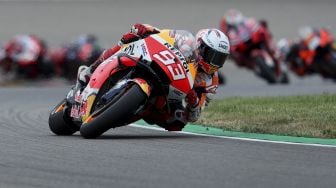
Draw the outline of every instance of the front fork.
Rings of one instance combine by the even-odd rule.
[[[104,94],[101,98],[104,103],[108,103],[109,102],[118,94],[125,88],[131,83],[137,84],[145,94],[149,97],[151,93],[151,88],[152,88],[148,82],[141,78],[136,78],[132,79],[122,80],[118,82],[108,91]]]
[[[94,101],[89,101],[89,100],[84,102],[86,110],[89,110],[83,115],[81,120],[86,123],[90,121],[96,116],[102,112],[107,108],[108,108],[108,104],[115,99],[115,97],[132,83],[133,84],[137,84],[145,94],[149,97],[151,94],[152,87],[151,86],[147,81],[141,78],[135,78],[131,79],[121,80],[115,84],[112,88],[103,95],[101,97],[99,101],[95,106],[100,110],[96,110],[93,113],[89,112],[92,107]],[[97,96],[90,96],[88,99],[91,97],[95,98]]]

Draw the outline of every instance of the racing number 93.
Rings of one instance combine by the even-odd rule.
[[[183,70],[183,68],[181,64],[175,62],[175,57],[170,51],[166,50],[162,51],[157,54],[154,54],[153,57],[162,63],[167,67],[173,78],[173,80],[180,80],[186,78],[186,76]]]

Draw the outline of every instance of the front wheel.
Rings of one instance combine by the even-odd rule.
[[[142,104],[144,104],[147,99],[147,96],[137,84],[133,84],[128,87],[124,88],[110,103],[106,104],[108,108],[103,107],[104,110],[102,112],[101,108],[92,113],[90,121],[81,125],[80,130],[80,134],[85,138],[95,138],[99,136],[105,132],[109,129],[124,125],[132,117]]]
[[[290,79],[288,74],[289,73],[285,72],[280,76],[280,83],[283,84],[289,84],[290,83]]]
[[[258,70],[257,74],[261,77],[265,79],[270,84],[275,84],[277,81],[276,75],[272,67],[268,66],[263,57],[256,57],[256,64],[259,70]]]
[[[56,106],[52,111],[49,116],[49,127],[51,131],[57,135],[71,135],[75,133],[75,132],[79,130],[79,127],[73,124],[69,117],[68,118],[67,111],[68,109],[66,105],[66,100],[64,100]]]

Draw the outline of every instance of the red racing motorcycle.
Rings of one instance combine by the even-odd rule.
[[[173,45],[177,43],[170,30],[164,30],[159,33],[126,45],[114,55],[109,58],[99,65],[92,75],[88,84],[85,88],[81,88],[78,84],[73,87],[67,95],[65,99],[58,104],[51,112],[49,118],[49,127],[51,131],[57,135],[71,135],[78,131],[85,138],[96,138],[108,130],[114,128],[127,125],[145,117],[152,112],[163,109],[170,110],[172,104],[183,101],[188,92],[192,89],[196,73],[196,65],[188,61],[184,54]],[[157,105],[158,98],[164,97],[166,102]]]
[[[69,44],[62,46],[51,51],[50,56],[53,63],[54,68],[56,75],[61,76],[71,81],[75,80],[76,78],[78,68],[82,65],[86,65],[88,66],[97,59],[103,50],[98,44],[98,42],[94,41],[88,41],[84,42],[80,41],[76,41]]]
[[[270,84],[281,83],[289,83],[289,78],[285,64],[281,63],[280,58],[277,60],[276,57],[272,57],[266,43],[266,38],[270,38],[270,35],[267,30],[267,24],[265,23],[261,24],[253,19],[246,24],[242,24],[238,26],[234,31],[227,33],[230,39],[231,51],[231,56],[236,64],[241,67],[245,67],[252,71],[259,77],[265,80]],[[276,61],[279,61],[279,65],[278,66]],[[274,45],[274,50],[278,50],[275,47]]]

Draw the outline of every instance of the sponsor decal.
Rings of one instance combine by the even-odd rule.
[[[86,114],[88,105],[87,106],[87,101],[83,102],[82,106],[81,106],[79,115],[81,116]]]
[[[70,112],[70,116],[74,118],[79,118],[79,106],[77,105],[73,105]]]
[[[219,48],[221,48],[225,50],[228,50],[228,47],[227,42],[223,41],[222,40],[219,44]]]
[[[75,102],[81,102],[82,98],[82,95],[81,97],[80,91],[77,91],[75,95]]]
[[[148,54],[147,49],[144,43],[142,43],[141,46],[143,53],[144,57],[145,56]]]
[[[132,44],[128,46],[124,49],[124,51],[125,53],[130,55],[134,55],[134,46],[136,45]]]
[[[88,105],[87,106],[87,101],[83,102],[81,105],[77,105],[77,104],[72,106],[70,113],[70,115],[71,117],[79,119],[81,117],[86,114]]]

